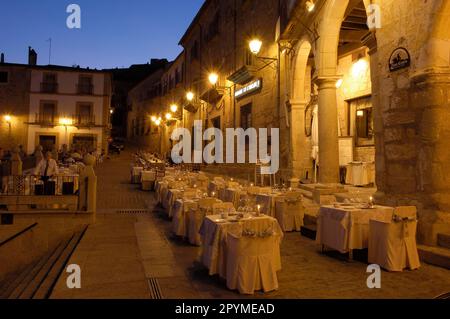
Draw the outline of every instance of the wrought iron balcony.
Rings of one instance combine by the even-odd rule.
[[[73,125],[79,127],[89,127],[94,126],[96,125],[95,116],[93,115],[85,115],[77,114],[73,116]]]

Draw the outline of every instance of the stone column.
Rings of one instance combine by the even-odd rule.
[[[304,178],[302,175],[305,168],[312,166],[308,163],[310,156],[310,148],[309,141],[305,133],[305,109],[308,102],[299,100],[290,100],[288,104],[290,112],[290,159],[291,177]]]
[[[326,77],[319,77],[316,81],[318,88],[318,102],[319,108],[318,112],[319,128],[319,183],[334,184],[339,183],[339,153],[338,130],[338,115],[337,108],[336,83],[339,77],[335,76],[328,76]]]

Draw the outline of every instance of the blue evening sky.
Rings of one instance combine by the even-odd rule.
[[[72,66],[76,64],[82,67],[101,68],[126,67],[138,63],[146,63],[152,58],[163,58],[174,59],[181,51],[178,42],[205,0],[14,0],[0,0],[0,52],[5,53],[5,62],[14,63],[27,63],[28,46],[32,46],[38,53],[38,64],[48,64],[49,54],[49,43],[47,39],[52,38],[52,55],[51,64]],[[65,21],[69,15],[66,11],[67,6],[73,3],[81,6],[81,29],[68,29]]]

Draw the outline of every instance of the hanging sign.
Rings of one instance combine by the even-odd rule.
[[[262,87],[262,79],[258,79],[254,81],[245,86],[240,89],[235,91],[235,98],[238,99],[255,92],[261,89]]]
[[[391,72],[406,68],[410,66],[411,60],[409,52],[405,48],[401,47],[396,49],[395,49],[391,55],[389,62],[389,68]]]

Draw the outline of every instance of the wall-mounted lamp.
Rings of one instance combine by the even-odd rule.
[[[170,107],[170,109],[172,113],[176,113],[178,110],[178,105],[174,104],[173,103]]]
[[[193,92],[190,91],[186,93],[186,99],[190,102],[192,102],[195,96]]]
[[[63,126],[71,126],[73,123],[72,119],[66,118],[60,118],[59,120],[59,124]]]
[[[261,41],[257,39],[254,39],[249,42],[249,48],[251,53],[255,55],[258,55],[260,52],[262,45],[262,41]]]
[[[165,116],[166,120],[171,120],[172,118],[172,114],[171,113],[167,113]]]
[[[208,79],[210,83],[214,86],[217,84],[219,77],[217,73],[213,72],[209,74]]]

